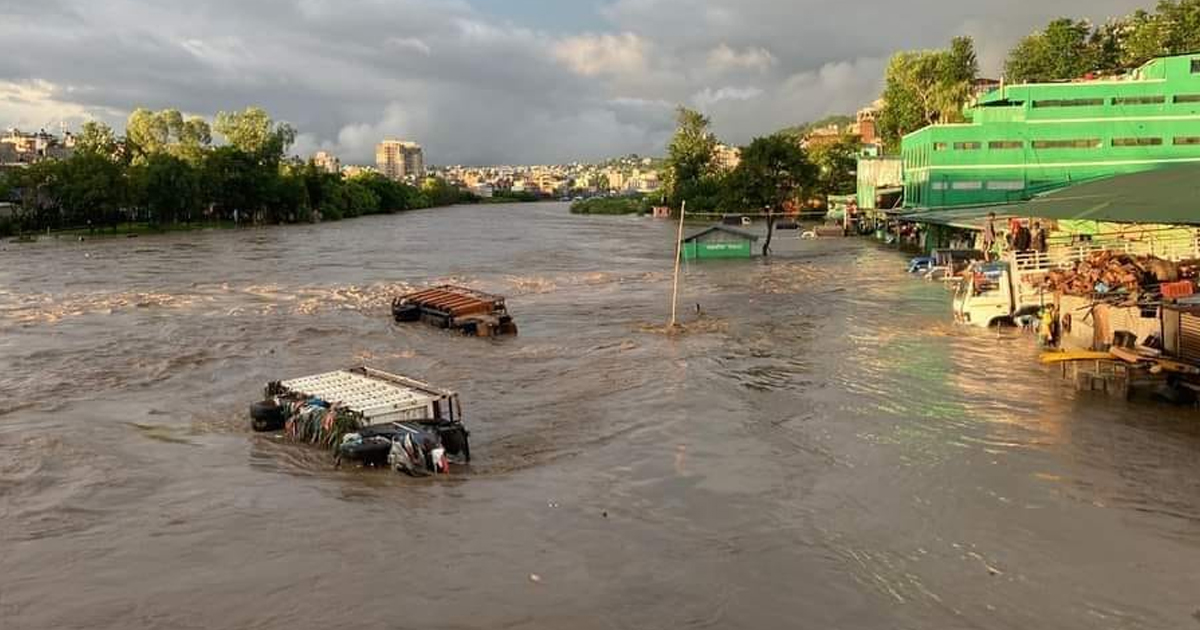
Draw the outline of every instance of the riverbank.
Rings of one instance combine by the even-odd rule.
[[[337,223],[370,216],[393,215],[413,212],[422,209],[413,209],[389,213],[372,214],[311,222],[298,222],[271,224],[257,224],[227,220],[169,224],[163,225],[141,222],[120,224],[114,227],[94,228],[71,228],[38,233],[26,232],[23,236],[15,234],[3,235],[10,242],[14,243],[35,241],[48,238],[68,240],[122,238],[163,235],[214,230],[225,230],[248,229],[277,225],[282,226],[295,226]],[[513,205],[535,203],[552,203],[548,200],[525,200],[515,201],[499,198],[495,199],[487,198],[463,204],[422,208],[424,210],[434,210],[452,207],[456,205],[474,206]]]

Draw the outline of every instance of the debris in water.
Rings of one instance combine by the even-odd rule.
[[[529,580],[532,582],[536,583],[540,583],[542,579],[541,576],[535,573],[531,573],[529,576]]]
[[[484,337],[500,335],[517,334],[517,328],[506,308],[505,298],[454,285],[443,285],[400,296],[393,301],[392,308],[393,317],[398,322],[424,321],[438,327],[459,330],[465,334]]]
[[[641,332],[655,334],[663,334],[669,336],[676,336],[700,333],[723,333],[728,331],[729,323],[726,319],[712,318],[705,316],[694,321],[685,323],[679,323],[672,327],[660,324],[642,323],[638,328]]]

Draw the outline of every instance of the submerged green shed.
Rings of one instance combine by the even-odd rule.
[[[683,242],[682,253],[684,260],[746,258],[752,258],[754,251],[754,244],[760,239],[756,234],[728,226],[717,224],[684,238]]]

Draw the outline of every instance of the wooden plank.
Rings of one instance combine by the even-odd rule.
[[[1043,353],[1040,357],[1040,361],[1044,364],[1051,364],[1090,360],[1105,359],[1109,359],[1113,356],[1108,352],[1085,351],[1081,350],[1072,350],[1074,351],[1051,352]]]

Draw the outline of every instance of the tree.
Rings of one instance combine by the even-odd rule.
[[[420,190],[425,206],[442,206],[473,202],[479,200],[473,194],[462,190],[440,178],[429,177],[422,184]]]
[[[66,225],[106,225],[115,228],[120,222],[125,201],[125,181],[122,166],[105,156],[92,153],[79,153],[57,164],[57,175],[49,189],[50,195],[56,200]]]
[[[129,173],[130,193],[131,200],[138,206],[146,210],[150,222],[161,225],[179,222],[189,223],[197,218],[203,206],[201,183],[198,169],[183,159],[166,153],[156,153],[148,156],[144,164],[132,166]]]
[[[1006,77],[1013,82],[1040,82],[1075,79],[1090,72],[1109,74],[1140,65],[1155,57],[1186,53],[1200,49],[1200,0],[1161,0],[1154,11],[1140,10],[1126,17],[1095,28],[1088,21],[1059,18],[1049,23],[1045,28],[1026,37],[1010,52],[1006,65]]]
[[[1077,21],[1067,18],[1059,18],[1049,23],[1045,29],[1025,37],[1010,53],[1005,66],[1006,78],[1014,83],[1041,82],[1077,78],[1098,69],[1099,55],[1091,24],[1086,21]]]
[[[149,155],[163,151],[169,140],[169,130],[165,117],[145,108],[138,108],[128,116],[126,127],[126,144],[134,158],[134,162],[141,162]]]
[[[939,120],[945,122],[958,122],[963,120],[962,111],[963,106],[971,96],[974,81],[979,71],[977,56],[974,49],[973,40],[969,37],[960,36],[952,39],[950,49],[936,56],[935,79],[938,87],[935,91],[934,100]]]
[[[413,186],[391,180],[382,174],[375,172],[367,172],[355,176],[350,180],[360,183],[372,191],[379,199],[379,211],[385,213],[397,212],[420,207],[421,199],[421,192]]]
[[[677,129],[668,147],[665,188],[669,205],[676,206],[685,199],[694,202],[698,193],[702,194],[706,188],[711,188],[712,183],[703,181],[714,177],[712,163],[717,143],[715,136],[709,130],[710,120],[699,112],[680,106],[677,111]]]
[[[115,155],[117,148],[117,143],[114,132],[110,126],[102,122],[88,121],[83,124],[80,131],[75,140],[75,152],[92,153],[108,157]]]
[[[749,146],[742,149],[741,161],[728,177],[725,190],[729,203],[748,209],[766,209],[768,216],[768,235],[763,247],[763,256],[769,255],[774,228],[774,215],[782,211],[788,202],[794,202],[803,191],[813,189],[818,179],[818,168],[811,163],[804,151],[794,139],[782,134],[754,139]]]
[[[824,195],[840,195],[853,193],[857,187],[857,159],[861,143],[856,136],[845,135],[834,143],[818,145],[809,149],[809,158],[818,169],[818,176],[814,192]]]
[[[925,126],[941,122],[958,122],[962,120],[961,108],[969,96],[974,78],[978,70],[973,44],[969,37],[955,38],[948,50],[900,52],[893,56],[886,71],[886,84],[883,96],[885,103],[879,117],[879,130],[888,148],[897,148],[902,136]]]
[[[1120,30],[1123,35],[1120,39],[1121,63],[1127,67],[1137,66],[1157,56],[1186,53],[1200,49],[1200,0],[1161,0],[1154,13],[1140,10],[1122,21]]]
[[[227,139],[228,143],[244,152],[258,155],[266,159],[278,162],[294,142],[296,137],[296,130],[286,123],[275,123],[263,109],[251,106],[240,112],[219,112],[215,118],[214,129]]]
[[[251,155],[231,146],[222,146],[214,149],[206,154],[202,167],[203,195],[213,203],[218,218],[230,219],[236,215],[239,219],[262,209],[267,177],[273,173],[277,176],[277,171],[264,170],[258,161]]]
[[[177,109],[166,109],[156,112],[139,107],[128,117],[126,129],[126,142],[135,163],[145,163],[150,156],[161,153],[167,153],[186,160],[193,165],[199,165],[203,153],[211,142],[211,131],[207,122],[201,117],[184,118]]]

